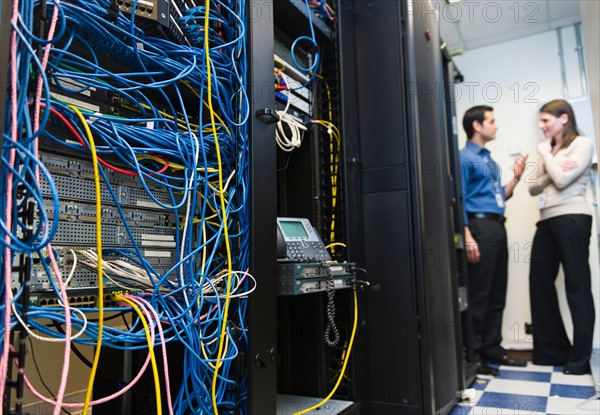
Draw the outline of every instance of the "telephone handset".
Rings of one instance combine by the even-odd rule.
[[[318,262],[331,261],[331,258],[320,237],[308,219],[304,218],[297,218],[277,217],[277,247],[278,261],[283,262]]]

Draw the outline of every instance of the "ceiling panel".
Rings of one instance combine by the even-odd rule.
[[[559,27],[571,25],[581,21],[579,0],[487,0],[467,1],[449,4],[444,0],[433,0],[433,5],[439,16],[441,35],[451,53],[482,47],[538,33]]]

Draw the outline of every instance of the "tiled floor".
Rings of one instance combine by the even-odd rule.
[[[448,415],[578,415],[600,415],[600,401],[596,395],[596,389],[592,375],[566,375],[562,373],[562,367],[542,366],[536,366],[529,362],[527,367],[521,368],[500,366],[500,375],[489,379],[477,378],[471,386],[475,391],[474,399],[464,402],[453,409]]]

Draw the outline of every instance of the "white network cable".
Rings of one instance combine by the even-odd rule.
[[[297,120],[295,117],[287,113],[290,105],[290,97],[291,93],[287,91],[288,100],[285,108],[283,111],[279,110],[277,112],[279,119],[276,130],[276,141],[278,145],[283,151],[290,152],[301,146],[304,133],[307,129],[305,125]],[[284,74],[280,73],[286,83],[287,85],[287,80]],[[286,130],[286,126],[289,131],[289,136]]]

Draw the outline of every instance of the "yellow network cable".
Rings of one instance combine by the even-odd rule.
[[[345,248],[347,247],[346,244],[339,242],[336,242],[328,244],[325,248],[328,249],[335,246],[341,246]]]
[[[99,171],[95,144],[92,133],[86,120],[79,109],[71,104],[69,107],[76,113],[82,123],[89,142],[94,174],[96,201],[96,245],[98,260],[97,259],[98,291],[98,330],[97,345],[86,392],[83,410],[83,415],[87,415],[92,393],[95,376],[98,366],[101,348],[103,332],[104,312],[103,272],[102,267],[102,249],[101,218],[102,208]]]
[[[226,124],[219,115],[215,113],[214,115],[222,126],[224,127],[227,133],[231,138],[233,136],[232,135],[228,128]],[[182,81],[182,83],[188,87],[198,98],[201,98],[199,92],[194,88],[186,81]],[[203,103],[211,108],[212,108],[212,103],[207,103],[207,101],[203,99]],[[211,74],[209,73],[208,75],[210,80],[210,78]],[[214,121],[213,122],[213,127],[210,129],[214,128]],[[207,42],[207,40],[205,40],[205,45]],[[211,96],[209,94],[209,100]],[[211,116],[211,121],[212,119],[212,114]],[[210,89],[210,84],[209,87]]]
[[[333,127],[338,135],[333,137],[336,138],[338,146],[334,157],[334,150],[332,137],[332,133],[329,132],[330,140],[330,166],[331,174],[332,196],[332,209],[330,233],[330,241],[335,242],[335,222],[336,218],[335,213],[335,208],[337,205],[337,178],[338,172],[339,152],[341,145],[341,135],[338,129],[332,124],[333,118],[333,112],[330,87],[326,79],[321,74],[315,74],[319,79],[324,82],[326,90],[328,102],[328,121],[318,120],[315,122],[328,128],[330,132]]]
[[[215,369],[216,366],[212,363],[211,364],[210,359],[206,351],[205,344],[202,340],[200,343],[202,354],[208,366],[214,369]],[[225,337],[226,342],[225,347],[225,351],[227,351],[229,347],[229,335]],[[200,330],[200,335],[202,335],[202,333]]]
[[[303,410],[297,412],[292,415],[302,415],[307,413],[320,407],[330,400],[337,390],[341,382],[345,375],[345,371],[347,366],[353,345],[354,340],[357,327],[358,319],[358,302],[356,288],[353,289],[354,303],[354,319],[352,331],[346,354],[344,358],[343,364],[337,381],[333,388],[327,397],[315,405]]]
[[[218,372],[223,351],[223,346],[226,330],[230,297],[230,284],[232,276],[232,259],[227,220],[227,214],[223,189],[223,176],[221,156],[218,138],[216,131],[215,116],[212,105],[211,66],[209,43],[209,22],[210,0],[205,0],[205,7],[204,30],[204,45],[206,60],[208,105],[215,143],[218,166],[219,188],[219,193],[221,205],[222,219],[227,256],[227,268],[226,291],[221,330],[219,338],[219,344],[212,381],[211,396],[214,411],[214,415],[218,415],[218,410],[216,398],[216,386],[218,378]]]
[[[339,150],[341,146],[341,135],[338,128],[329,121],[321,120],[313,120],[313,122],[327,128],[330,139],[330,159],[332,202],[331,229],[330,227],[330,241],[334,243],[335,237],[335,209],[337,205],[337,201],[339,162]],[[337,144],[337,149],[334,149],[333,143],[333,139],[335,139]]]
[[[160,386],[160,382],[158,374],[158,369],[156,360],[154,352],[153,341],[149,328],[148,324],[142,312],[138,306],[132,301],[126,298],[119,294],[115,294],[115,300],[124,302],[130,305],[138,315],[143,326],[145,332],[148,345],[152,368],[155,385],[155,389],[157,410],[157,415],[162,415],[162,408]]]
[[[279,67],[275,67],[274,69],[281,71],[285,71],[286,64],[285,63],[285,62],[280,59],[276,57],[274,57],[274,62],[279,64],[281,66]]]
[[[330,87],[327,81],[323,76],[319,74],[315,74],[316,78],[317,77],[324,82],[326,89],[327,96],[328,100],[328,112],[329,122],[333,121],[333,111],[332,107],[331,94]]]
[[[329,4],[325,4],[326,8],[329,10],[332,15],[333,16],[334,16],[334,12],[335,13],[333,9]]]

